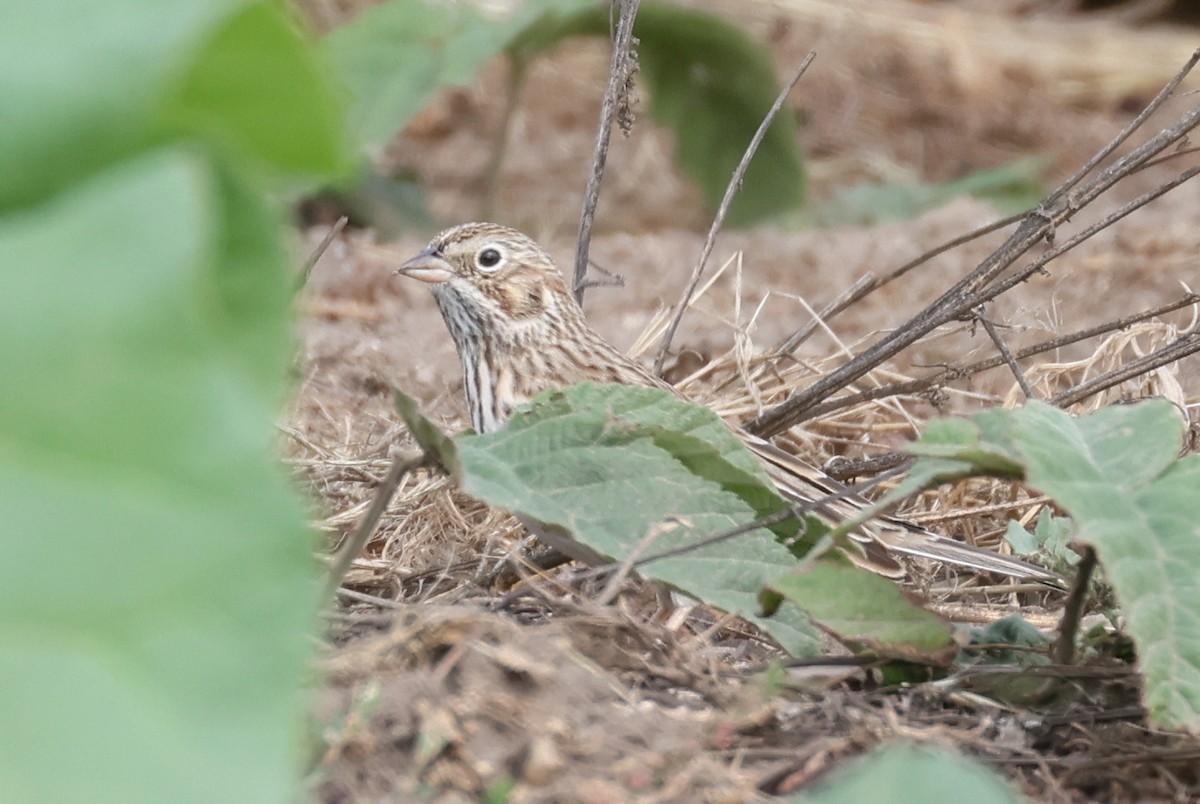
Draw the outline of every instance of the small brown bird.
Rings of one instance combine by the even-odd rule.
[[[582,310],[551,257],[530,238],[510,228],[490,223],[469,223],[442,231],[423,251],[400,266],[396,273],[428,283],[455,343],[462,365],[465,391],[474,429],[481,434],[499,430],[517,407],[543,391],[582,382],[632,384],[671,388],[608,343],[587,324]],[[902,520],[880,517],[853,535],[863,546],[868,566],[894,577],[904,571],[888,554],[895,552],[1015,577],[1043,580],[1056,579],[1052,573],[1028,563],[942,537]],[[740,430],[734,431],[760,457],[782,496],[797,505],[838,495],[836,501],[821,506],[814,512],[834,521],[850,517],[866,503],[822,472],[776,446]]]

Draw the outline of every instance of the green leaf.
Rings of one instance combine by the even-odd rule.
[[[169,128],[201,134],[207,139],[249,154],[283,172],[316,174],[343,174],[351,163],[348,137],[342,126],[342,110],[331,80],[291,21],[276,3],[257,3],[231,16],[198,48],[173,97],[164,99],[163,120]]]
[[[1200,457],[1177,458],[1184,425],[1173,406],[1162,400],[1148,400],[1135,405],[1112,406],[1078,418],[1044,403],[1032,402],[1017,411],[993,410],[973,417],[968,428],[959,423],[951,427],[961,435],[959,452],[947,447],[944,429],[933,445],[920,443],[914,451],[939,456],[919,460],[912,473],[926,479],[945,469],[949,460],[960,474],[990,473],[1007,466],[1023,467],[1026,483],[1053,498],[1074,520],[1075,538],[1094,545],[1125,613],[1128,632],[1135,639],[1145,680],[1145,702],[1156,724],[1200,731],[1200,576],[1196,571],[1200,559]],[[1049,538],[1054,530],[1038,523]]]
[[[1007,525],[1005,539],[1013,549],[1016,554],[1022,556],[1029,556],[1036,552],[1039,546],[1036,536],[1028,531],[1016,520],[1010,520]]]
[[[469,84],[486,62],[502,52],[516,37],[542,15],[587,5],[589,0],[544,0],[522,4],[515,13],[501,16],[488,15],[467,4],[435,2],[428,0],[395,0],[366,9],[352,21],[331,31],[323,41],[324,52],[341,70],[352,98],[351,115],[357,132],[368,149],[376,153],[428,104],[438,90],[451,86]]]
[[[1069,545],[1074,536],[1072,523],[1069,517],[1055,517],[1049,508],[1044,508],[1039,516],[1034,533],[1040,548],[1046,553],[1065,565],[1074,565],[1080,560],[1080,556]]]
[[[648,2],[641,5],[634,27],[640,71],[635,81],[648,93],[653,120],[672,129],[676,137],[676,160],[682,172],[697,184],[711,209],[715,211],[743,154],[780,90],[769,51],[737,28],[711,14],[674,5]],[[742,187],[731,206],[726,222],[732,226],[747,226],[801,204],[804,197],[805,179],[795,120],[786,107],[775,118],[746,173]],[[572,35],[610,36],[611,19],[608,4],[592,5],[572,15],[559,14],[531,26],[511,48],[524,60]]]
[[[366,9],[349,23],[339,26],[324,37],[322,45],[330,60],[338,65],[350,91],[352,123],[362,142],[376,152],[425,106],[437,90],[452,83],[451,76],[465,72],[473,78],[475,71],[502,49],[507,34],[474,9],[464,5],[435,4],[421,0],[395,0]]]
[[[294,792],[304,673],[319,589],[312,537],[274,452],[273,421],[284,392],[287,342],[275,331],[247,356],[241,347],[281,326],[291,298],[274,219],[191,152],[171,149],[124,163],[44,205],[0,220],[0,364],[5,365],[5,392],[0,395],[0,498],[5,537],[0,542],[0,740],[0,799],[16,801],[281,801]],[[233,298],[237,287],[254,287],[255,299]]]
[[[972,629],[969,645],[963,649],[961,658],[964,663],[1003,664],[1009,665],[1018,664],[1025,667],[1049,664],[1048,649],[1052,642],[1020,615],[1012,614],[981,627]],[[989,648],[984,653],[974,647],[978,645],[1004,645],[1012,647],[1000,648]],[[1027,648],[1035,650],[1014,650],[1014,648]]]
[[[844,768],[835,771],[820,790],[791,797],[785,800],[810,804],[855,804],[868,801],[874,804],[930,804],[934,802],[969,801],[973,804],[1014,804],[1022,800],[1000,776],[980,763],[944,749],[918,745],[895,744],[879,748],[866,755],[847,762]]]
[[[447,473],[457,478],[461,476],[461,464],[458,457],[457,448],[453,440],[422,414],[416,401],[398,389],[392,388],[395,405],[410,433],[420,448],[433,458]]]
[[[865,183],[840,191],[834,198],[800,217],[800,221],[809,226],[875,225],[890,220],[905,220],[960,196],[969,196],[990,202],[1002,214],[1013,214],[1035,207],[1045,195],[1039,177],[1052,160],[1047,156],[1038,156],[1019,159],[996,168],[980,171],[956,180],[938,184],[918,183]]]
[[[969,689],[1015,707],[1026,709],[1064,711],[1080,699],[1080,691],[1076,683],[1016,671],[1050,664],[1051,640],[1018,614],[1013,614],[983,626],[971,629],[970,640],[957,657]],[[1000,666],[1013,672],[994,673],[978,672],[972,668]]]
[[[711,15],[671,5],[643,4],[635,22],[642,78],[650,94],[650,111],[656,121],[673,129],[676,135],[676,159],[683,172],[696,182],[712,209],[716,208],[744,151],[780,91],[769,51],[732,26]],[[746,226],[800,204],[804,197],[804,175],[795,121],[785,106],[773,122],[746,173],[741,189],[731,206],[727,220],[730,226]]]
[[[953,472],[974,474],[985,473],[996,476],[1018,478],[1023,475],[1024,467],[1008,443],[1008,421],[1004,410],[983,411],[969,419],[943,419],[931,421],[921,439],[909,446],[909,451],[916,455],[943,459],[952,463],[933,463],[921,469],[922,474],[930,478],[944,481],[952,478]]]
[[[970,419],[952,418],[931,420],[921,439],[908,445],[907,451],[920,457],[900,482],[889,492],[863,509],[854,517],[839,524],[834,531],[834,537],[841,538],[879,513],[920,492],[943,483],[953,482],[974,476],[985,475],[1014,479],[1022,478],[1024,469],[1019,457],[1004,442],[1006,438],[1004,411],[983,411]]]
[[[0,127],[0,211],[51,196],[69,182],[144,147],[149,138],[150,120],[173,75],[185,69],[189,53],[202,37],[237,5],[233,0],[226,3],[163,2],[151,4],[130,0],[94,3],[81,1],[73,3],[9,3],[0,30],[0,97],[4,98],[6,124]]]
[[[1060,572],[1077,564],[1081,557],[1068,546],[1074,537],[1073,523],[1069,517],[1055,517],[1049,508],[1043,508],[1032,533],[1026,530],[1015,520],[1009,521],[1005,537],[1018,555],[1027,556],[1040,553],[1043,558],[1049,560],[1053,568]]]
[[[252,158],[316,174],[348,158],[334,153],[338,109],[296,34],[286,30],[279,4],[224,0],[202,3],[187,0],[80,2],[22,3],[6,8],[0,31],[0,97],[4,98],[5,124],[0,127],[0,212],[43,200],[80,179],[165,140],[184,137],[234,148]]]
[[[698,477],[716,484],[725,491],[735,494],[753,509],[756,520],[785,513],[787,506],[762,473],[761,465],[745,468],[737,466],[734,462],[749,453],[733,448],[723,455],[709,440],[678,432],[675,423],[669,427],[644,425],[654,444],[670,454]],[[770,528],[781,540],[794,536],[800,528],[796,519],[790,518]],[[724,440],[720,433],[708,436]]]
[[[957,647],[953,640],[953,629],[949,621],[917,605],[897,585],[886,579],[837,559],[821,559],[772,581],[769,588],[792,601],[840,641],[873,653],[907,660],[946,665],[952,659]]]
[[[1045,404],[1031,404],[1013,414],[1013,443],[1028,464],[1028,483],[1056,500],[1076,520],[1077,538],[1095,546],[1125,614],[1128,632],[1137,643],[1141,669],[1145,676],[1145,703],[1154,721],[1167,727],[1200,731],[1200,576],[1195,569],[1200,565],[1200,456],[1177,459],[1184,426],[1173,405],[1163,400],[1150,400],[1133,405],[1112,406],[1078,418]]]
[[[514,14],[493,18],[471,7],[418,0],[396,0],[367,10],[325,37],[325,51],[340,67],[352,97],[352,119],[370,151],[377,152],[425,106],[439,89],[471,82],[487,61],[504,51],[522,65],[569,36],[611,36],[610,6],[590,0],[544,0],[522,4]],[[712,209],[716,208],[740,158],[779,90],[769,52],[736,28],[709,14],[665,4],[644,3],[635,22],[642,85],[649,91],[651,116],[677,134],[676,158],[682,172],[697,183]],[[804,177],[795,120],[785,111],[776,118],[751,165],[727,219],[732,226],[749,224],[800,204],[804,194]]]
[[[541,395],[530,409],[518,412],[502,431],[485,435],[463,435],[456,439],[463,470],[463,489],[480,499],[566,531],[593,550],[619,560],[634,553],[649,535],[654,539],[643,555],[690,545],[707,536],[755,520],[761,510],[776,510],[784,504],[775,495],[759,462],[715,414],[653,387],[583,385]],[[691,593],[705,601],[756,621],[792,653],[815,651],[819,637],[795,610],[788,609],[780,618],[756,618],[758,590],[794,564],[790,552],[762,528],[694,551],[647,563],[638,571]]]

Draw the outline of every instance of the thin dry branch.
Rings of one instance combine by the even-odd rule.
[[[577,244],[573,283],[576,299],[582,304],[587,283],[588,257],[591,234],[603,174],[606,162],[612,126],[624,97],[628,96],[633,74],[636,68],[636,58],[633,53],[634,40],[633,27],[641,0],[620,0],[620,14],[615,35],[608,82],[602,104],[592,171],[587,184]]]
[[[330,597],[334,594],[342,582],[353,561],[364,549],[399,485],[408,473],[428,464],[431,459],[425,452],[413,455],[398,456],[394,459],[387,476],[379,487],[369,509],[355,533],[340,549],[333,561],[328,581]]]
[[[829,476],[838,481],[844,483],[859,477],[877,475],[881,472],[897,469],[906,470],[916,459],[914,455],[898,452],[890,452],[882,455],[861,459],[851,459],[840,456],[822,466],[822,470]]]
[[[1200,351],[1200,334],[1192,333],[1182,336],[1169,344],[1137,359],[1056,395],[1051,399],[1052,403],[1061,407],[1067,407],[1123,382],[1179,360]]]
[[[1003,361],[1009,368],[1027,400],[1036,399],[1036,394],[1025,375],[1018,365],[1012,352],[1000,336],[998,329],[994,323],[986,317],[984,309],[979,308],[976,312],[976,317],[995,345]]]
[[[307,282],[312,270],[335,239],[348,223],[348,216],[342,215],[337,220],[310,255],[303,266],[297,281],[297,288],[303,287]]]
[[[1139,128],[1147,121],[1152,114],[1172,96],[1182,81],[1200,60],[1200,48],[1193,54],[1184,66],[1122,131],[1055,191],[1043,203],[1042,207],[1055,203],[1107,158]]]
[[[1053,659],[1056,663],[1064,666],[1073,664],[1075,657],[1075,641],[1085,608],[1089,584],[1097,563],[1097,554],[1094,546],[1085,544],[1080,548],[1081,556],[1076,575],[1064,607],[1064,613],[1059,625],[1059,633],[1053,649]]]
[[[953,249],[1004,228],[1020,221],[1027,213],[1018,213],[983,226],[941,244],[888,273],[881,276],[868,276],[859,280],[851,289],[822,310],[817,320],[810,321],[772,349],[769,356],[776,359],[792,354],[819,327],[818,320],[827,324],[835,317],[866,297],[934,258]]]
[[[772,123],[788,97],[816,56],[815,52],[809,52],[780,93],[760,124],[732,175],[707,236],[699,259],[679,300],[675,306],[675,312],[663,336],[654,364],[654,374],[660,376],[672,341],[684,313],[688,307],[714,246],[716,237],[722,227],[733,199],[740,188],[746,171]]]
[[[764,438],[775,435],[811,417],[815,405],[944,324],[967,316],[970,311],[1027,279],[1054,258],[1075,247],[1137,209],[1200,173],[1200,168],[1190,169],[1109,215],[1004,279],[999,278],[1039,243],[1052,240],[1056,229],[1122,179],[1135,171],[1200,125],[1200,107],[1196,107],[1077,189],[1071,190],[1080,179],[1073,177],[1056,190],[1037,209],[1027,214],[1015,233],[995,252],[907,323],[837,369],[745,424],[747,430]],[[1167,88],[1177,85],[1200,59],[1198,50]],[[1170,95],[1164,89],[1137,119],[1142,121]],[[1111,143],[1100,153],[1107,154],[1117,146]],[[1117,144],[1129,136],[1127,131],[1118,135]]]
[[[961,366],[946,367],[927,377],[877,387],[831,399],[814,406],[808,411],[807,418],[818,418],[876,400],[895,396],[919,394],[938,389],[951,382],[966,378],[1004,364],[1004,358],[997,356]],[[1019,360],[1113,332],[1182,308],[1200,303],[1200,294],[1189,293],[1177,300],[1161,306],[1032,345],[1016,352],[1013,356]]]

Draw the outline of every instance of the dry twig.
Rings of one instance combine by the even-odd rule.
[[[995,345],[1003,361],[1009,368],[1027,400],[1036,399],[1036,395],[1024,373],[1020,368],[1012,352],[1001,337],[995,324],[985,314],[984,309],[980,308],[975,311],[975,316]]]
[[[368,511],[353,536],[343,545],[334,558],[329,577],[329,596],[333,595],[340,585],[354,559],[362,552],[368,542],[393,495],[403,479],[409,472],[424,466],[430,462],[430,458],[425,452],[414,455],[398,456],[394,459],[387,476],[379,487]]]
[[[1071,665],[1075,657],[1075,641],[1084,610],[1089,584],[1097,563],[1097,556],[1094,546],[1084,544],[1080,549],[1081,557],[1073,584],[1064,607],[1064,612],[1059,625],[1059,634],[1053,649],[1053,660],[1059,665]]]
[[[951,382],[966,378],[1001,365],[1005,362],[1003,357],[992,357],[965,365],[947,367],[927,377],[890,384],[834,398],[813,406],[805,418],[814,419],[872,401],[895,396],[919,394],[935,390]],[[1106,334],[1188,306],[1200,304],[1200,294],[1189,293],[1177,300],[1151,309],[1029,346],[1014,353],[1014,359],[1022,359]]]
[[[640,0],[620,0],[620,14],[615,35],[608,83],[603,100],[592,171],[587,185],[577,244],[573,283],[576,299],[582,304],[584,293],[589,284],[587,279],[588,257],[592,227],[607,156],[612,126],[624,98],[628,95],[637,60],[633,52],[634,41],[633,28]]]
[[[905,264],[879,277],[869,275],[861,279],[845,293],[823,309],[817,318],[807,323],[771,350],[770,355],[775,360],[793,353],[817,328],[820,321],[827,324],[839,314],[863,299],[939,255],[1020,221],[1026,213],[1019,213],[985,225],[963,235],[956,237],[929,250]]]
[[[348,217],[342,214],[333,225],[310,255],[304,264],[297,280],[297,288],[302,288],[307,282],[311,272],[320,258],[348,223]]]
[[[654,364],[654,374],[661,376],[666,357],[671,343],[684,313],[688,307],[715,243],[715,239],[723,224],[733,199],[740,188],[746,171],[773,121],[789,95],[815,58],[815,52],[810,52],[795,71],[791,79],[782,90],[760,124],[732,175],[711,226],[698,262],[691,275],[661,342]]]
[[[1180,337],[1171,343],[1144,356],[1103,374],[1054,396],[1050,402],[1061,407],[1067,407],[1104,390],[1200,351],[1200,333],[1191,333]]]
[[[1117,183],[1178,142],[1200,124],[1200,107],[1193,108],[1162,131],[1076,189],[1086,173],[1102,161],[1159,107],[1200,59],[1199,50],[1137,118],[1084,167],[1050,195],[1037,209],[1027,214],[1015,233],[995,252],[903,326],[883,338],[844,365],[746,423],[747,431],[768,438],[812,417],[814,408],[822,401],[946,323],[967,317],[971,310],[991,300],[1042,270],[1045,265],[1144,205],[1200,173],[1200,168],[1192,168],[1122,207],[1016,271],[1010,271],[1015,262],[1040,243],[1052,240],[1057,228]]]

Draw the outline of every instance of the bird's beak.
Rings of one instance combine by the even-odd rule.
[[[426,249],[417,255],[403,263],[396,269],[395,274],[403,275],[426,283],[435,284],[448,280],[452,275],[451,265],[433,249]]]

